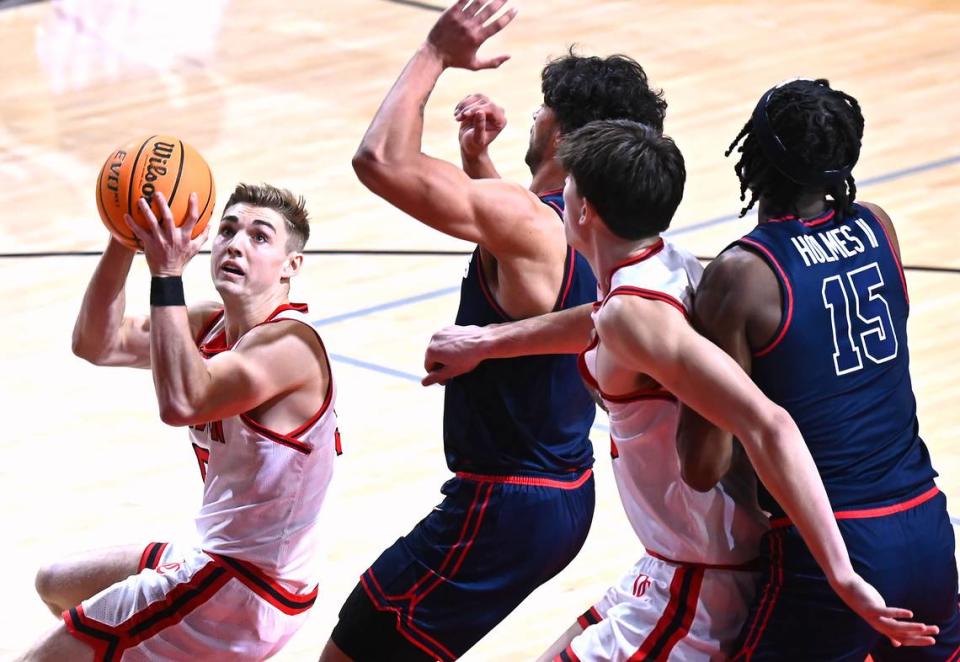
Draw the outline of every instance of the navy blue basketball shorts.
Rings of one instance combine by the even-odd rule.
[[[503,619],[531,592],[561,571],[579,552],[590,528],[595,502],[592,469],[560,476],[482,476],[459,473],[441,487],[445,499],[407,534],[383,552],[366,572],[341,609],[332,637],[335,644],[354,660],[454,660],[462,655]]]
[[[775,520],[762,545],[764,576],[744,629],[735,660],[754,661],[782,660],[863,662],[868,653],[878,662],[925,661],[954,662],[960,658],[960,614],[958,610],[958,575],[954,553],[955,541],[944,495],[935,487],[906,502],[872,509],[837,513],[838,523],[856,571],[881,593],[888,605],[913,610],[915,620],[940,626],[935,646],[894,648],[885,637],[871,628],[837,597],[794,526]]]

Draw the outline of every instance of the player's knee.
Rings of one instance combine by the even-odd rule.
[[[49,563],[40,567],[36,574],[35,581],[35,588],[40,598],[48,607],[53,612],[58,615],[63,608],[60,594],[58,589],[62,586],[64,579],[62,570],[57,563]]]

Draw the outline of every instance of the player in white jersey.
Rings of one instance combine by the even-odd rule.
[[[141,243],[152,275],[150,317],[125,317],[124,286],[135,254],[112,239],[90,283],[74,331],[74,353],[96,364],[151,368],[163,422],[187,427],[203,475],[203,500],[196,521],[199,543],[151,544],[86,553],[40,569],[37,590],[54,613],[62,613],[63,622],[38,642],[25,658],[32,660],[262,660],[276,653],[301,625],[316,597],[318,518],[339,448],[333,379],[324,346],[306,315],[306,305],[289,303],[289,282],[301,268],[309,227],[303,200],[280,188],[240,184],[229,199],[212,245],[211,273],[223,303],[185,306],[180,274],[207,238],[190,239],[198,214],[195,194],[191,196],[187,220],[178,228],[162,195],[137,203],[147,228],[128,222]]]
[[[739,633],[756,583],[750,565],[765,525],[750,486],[750,475],[735,470],[730,481],[700,494],[685,484],[676,445],[679,399],[739,437],[767,489],[781,495],[804,522],[802,532],[840,595],[874,627],[892,637],[903,638],[925,626],[894,620],[910,613],[886,607],[874,589],[854,573],[816,469],[794,423],[784,411],[766,399],[738,367],[690,326],[688,316],[701,270],[694,258],[658,237],[667,227],[682,196],[685,173],[682,157],[671,140],[636,122],[595,122],[566,137],[558,152],[567,172],[564,221],[569,243],[588,259],[596,275],[601,299],[594,309],[574,309],[495,327],[447,329],[435,335],[425,359],[430,384],[471,369],[481,359],[535,353],[567,353],[584,348],[580,365],[609,412],[615,475],[629,519],[648,554],[546,652],[541,659],[580,660],[722,660]]]

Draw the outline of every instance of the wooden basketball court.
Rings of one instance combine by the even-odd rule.
[[[119,0],[66,0],[0,10],[0,203],[5,253],[57,253],[52,256],[0,258],[2,407],[7,430],[0,442],[0,521],[6,588],[0,608],[0,658],[12,657],[54,623],[33,590],[33,575],[43,560],[88,548],[188,536],[201,495],[198,471],[184,432],[160,423],[149,372],[95,368],[71,356],[71,328],[88,278],[106,241],[93,196],[96,174],[111,149],[143,133],[173,133],[195,145],[212,165],[222,204],[237,181],[267,181],[305,194],[313,216],[311,249],[467,250],[471,247],[425,228],[376,198],[357,182],[349,160],[382,97],[437,15],[427,4],[366,0],[339,2],[243,0],[170,1],[153,4]],[[960,499],[960,370],[960,248],[954,215],[960,200],[960,145],[957,64],[960,59],[960,5],[952,0],[855,0],[776,3],[759,0],[595,0],[517,0],[521,15],[488,49],[513,55],[497,72],[446,72],[427,109],[425,151],[458,160],[453,105],[468,93],[483,91],[507,108],[509,124],[492,151],[503,176],[528,181],[523,161],[531,115],[540,103],[539,70],[574,42],[584,54],[624,52],[639,60],[670,102],[666,129],[687,156],[688,186],[672,235],[698,255],[711,255],[751,227],[751,219],[734,220],[740,205],[732,160],[722,156],[761,93],[776,82],[798,76],[823,77],[860,100],[868,124],[857,175],[860,197],[883,205],[897,223],[905,264],[941,268],[907,271],[912,303],[910,348],[922,430],[949,499]],[[419,386],[423,350],[432,331],[453,321],[466,256],[310,255],[292,297],[308,302],[334,361],[344,448],[325,515],[328,538],[318,601],[308,622],[277,660],[315,660],[335,623],[338,608],[368,563],[440,501],[439,486],[447,477],[441,438],[442,389]],[[464,658],[470,660],[533,659],[638,558],[642,550],[624,518],[611,477],[602,427],[595,428],[598,504],[593,528],[583,552],[561,575],[540,589]],[[188,301],[214,297],[205,256],[199,256],[185,276]],[[130,276],[128,311],[146,310],[149,278],[141,259]]]

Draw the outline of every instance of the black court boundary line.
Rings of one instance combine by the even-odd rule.
[[[396,4],[404,5],[420,9],[424,9],[441,13],[448,7],[435,5],[417,0],[385,0],[389,2]]]
[[[470,256],[474,251],[446,250],[431,250],[371,249],[313,249],[302,251],[306,255],[347,256],[382,256],[405,257],[441,256]],[[0,259],[68,257],[99,257],[103,251],[67,251],[57,252],[46,252],[0,253]],[[960,267],[950,267],[931,265],[903,265],[904,270],[909,271],[951,274],[960,275]],[[716,256],[695,256],[698,260],[708,262],[713,260]],[[203,250],[198,254],[209,255],[210,250]]]

